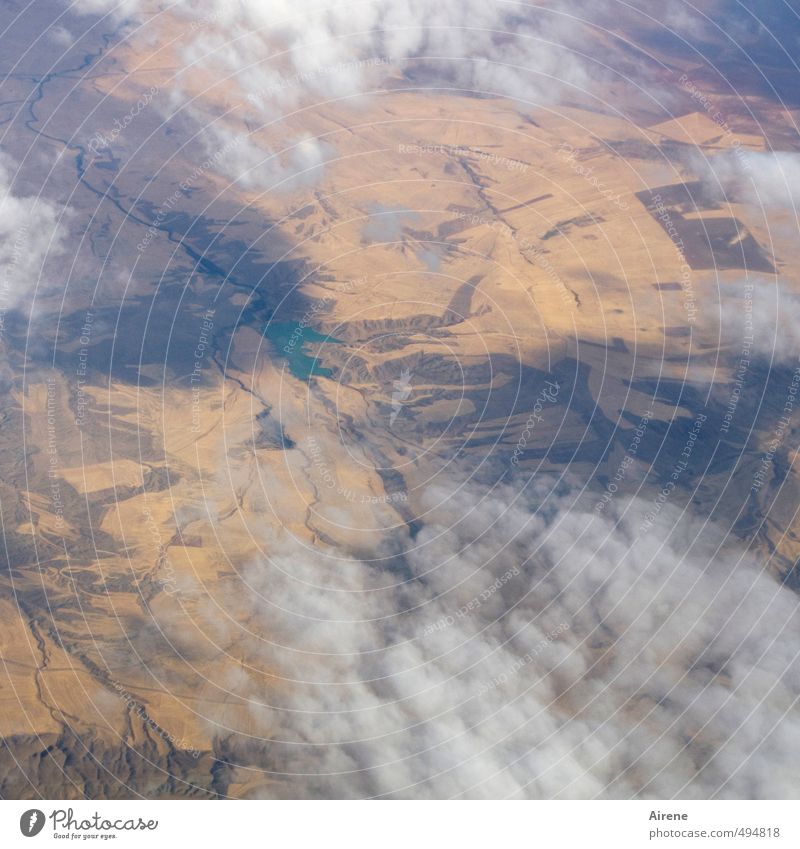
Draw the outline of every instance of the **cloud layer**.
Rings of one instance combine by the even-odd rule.
[[[591,77],[576,54],[564,47],[580,20],[580,15],[523,4],[418,0],[329,3],[309,0],[233,4],[218,0],[198,7],[182,2],[168,8],[187,23],[192,35],[184,57],[190,66],[194,61],[217,67],[224,78],[230,76],[250,102],[266,109],[295,102],[300,92],[307,90],[326,97],[339,97],[362,91],[370,78],[379,78],[389,70],[425,70],[430,78],[446,79],[459,88],[551,102],[568,86],[586,87]],[[115,13],[122,16],[137,15],[150,26],[158,26],[158,6],[147,2],[118,4],[112,0],[81,0],[72,8],[87,13]]]
[[[779,585],[753,561],[723,546],[720,531],[685,519],[668,505],[654,528],[642,537],[637,529],[646,504],[620,501],[608,516],[589,515],[564,496],[548,496],[549,481],[527,497],[508,487],[492,493],[429,491],[432,520],[415,540],[403,539],[405,551],[393,571],[340,553],[330,558],[270,539],[270,562],[254,564],[247,574],[248,591],[224,601],[232,613],[263,639],[252,639],[245,650],[250,662],[276,676],[266,688],[246,674],[228,683],[230,692],[249,702],[255,736],[240,736],[215,727],[238,761],[269,773],[264,795],[335,797],[678,797],[785,798],[800,792],[795,766],[798,753],[800,664],[794,639],[800,620],[796,595]]]

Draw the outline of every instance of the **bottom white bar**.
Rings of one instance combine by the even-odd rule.
[[[677,802],[621,801],[462,802],[206,801],[1,801],[0,806],[0,846],[34,846],[38,842],[128,846],[171,847],[191,845],[231,847],[268,846],[320,846],[332,843],[374,849],[408,849],[420,845],[491,849],[546,846],[562,840],[569,847],[637,847],[708,846],[719,847],[800,847],[800,805],[796,802],[763,801]]]

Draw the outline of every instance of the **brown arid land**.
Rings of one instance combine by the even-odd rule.
[[[800,478],[796,469],[800,337],[774,308],[796,294],[796,210],[753,173],[767,155],[797,156],[797,100],[778,61],[770,71],[753,43],[746,61],[712,27],[691,50],[639,18],[598,19],[581,44],[592,85],[565,87],[553,101],[429,78],[423,62],[371,62],[359,93],[321,94],[314,73],[294,78],[288,57],[276,57],[282,85],[232,75],[212,40],[227,20],[201,22],[173,9],[140,29],[77,14],[64,25],[88,28],[75,57],[58,64],[33,40],[6,81],[3,151],[18,164],[20,190],[46,172],[50,203],[64,205],[61,243],[34,290],[8,302],[3,314],[0,491],[4,563],[0,580],[0,798],[541,795],[571,797],[793,795],[798,780],[781,760],[766,782],[754,758],[796,749],[798,670],[786,636],[797,623]],[[114,121],[136,113],[112,139]],[[758,85],[751,61],[768,70]]]

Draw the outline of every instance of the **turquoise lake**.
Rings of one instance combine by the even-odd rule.
[[[286,360],[291,374],[299,379],[305,380],[312,376],[330,377],[333,371],[323,366],[319,357],[308,354],[305,349],[309,343],[341,344],[342,340],[322,334],[309,327],[300,329],[297,323],[291,322],[270,322],[263,332],[263,336],[271,343],[276,354]]]

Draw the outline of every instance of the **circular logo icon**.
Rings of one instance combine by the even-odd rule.
[[[30,837],[38,835],[45,825],[45,815],[41,810],[35,809],[30,809],[22,814],[20,818],[20,829],[23,835]]]

